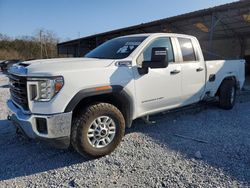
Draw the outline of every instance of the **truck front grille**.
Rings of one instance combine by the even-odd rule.
[[[11,74],[8,75],[9,78],[10,84],[10,90],[11,98],[15,103],[19,105],[26,111],[28,111],[29,110],[28,105],[27,88],[27,79],[24,77],[18,76]]]

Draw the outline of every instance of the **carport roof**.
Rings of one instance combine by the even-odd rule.
[[[150,22],[119,29],[106,32],[81,38],[64,42],[58,44],[58,46],[63,45],[69,45],[78,43],[81,41],[94,40],[106,38],[106,39],[127,34],[141,33],[160,32],[172,32],[193,35],[200,39],[204,40],[226,38],[235,38],[242,39],[250,36],[250,0],[245,0],[243,1],[239,1],[228,4],[223,5],[201,10],[193,12],[171,17],[158,20]]]

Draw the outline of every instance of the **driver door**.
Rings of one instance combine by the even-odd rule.
[[[165,47],[168,52],[168,57],[169,63],[168,67],[164,68],[158,68],[154,69],[150,68],[147,74],[140,75],[137,67],[134,68],[135,82],[136,100],[138,108],[137,108],[139,116],[141,116],[144,114],[151,113],[167,109],[170,109],[180,105],[181,103],[181,65],[175,62],[174,45],[173,47],[171,38],[167,37],[159,37],[161,38],[154,39],[142,52],[137,59],[137,65],[139,65],[144,61],[151,61],[151,54],[152,48],[159,47]]]

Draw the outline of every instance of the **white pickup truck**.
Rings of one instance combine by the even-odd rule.
[[[38,138],[47,140],[62,148],[67,148],[71,145],[80,154],[91,157],[99,157],[110,153],[119,145],[125,132],[125,128],[131,126],[133,120],[160,112],[185,106],[213,97],[217,97],[219,106],[224,109],[230,109],[234,106],[237,89],[241,89],[245,80],[244,60],[231,60],[205,61],[198,40],[192,36],[178,34],[157,33],[153,34],[141,34],[119,37],[106,42],[90,52],[83,58],[67,58],[27,61],[12,66],[9,71],[11,99],[7,103],[10,112],[9,119],[30,138]]]

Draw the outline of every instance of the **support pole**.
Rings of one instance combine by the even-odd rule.
[[[40,43],[40,57],[42,60],[42,31],[41,29],[39,33]]]
[[[212,54],[213,52],[213,46],[212,48],[213,42],[213,37],[214,31],[215,25],[214,27],[215,19],[216,19],[214,15],[214,13],[212,13],[211,19],[211,23],[209,37],[209,52]],[[212,55],[211,55],[210,56],[212,59]]]

